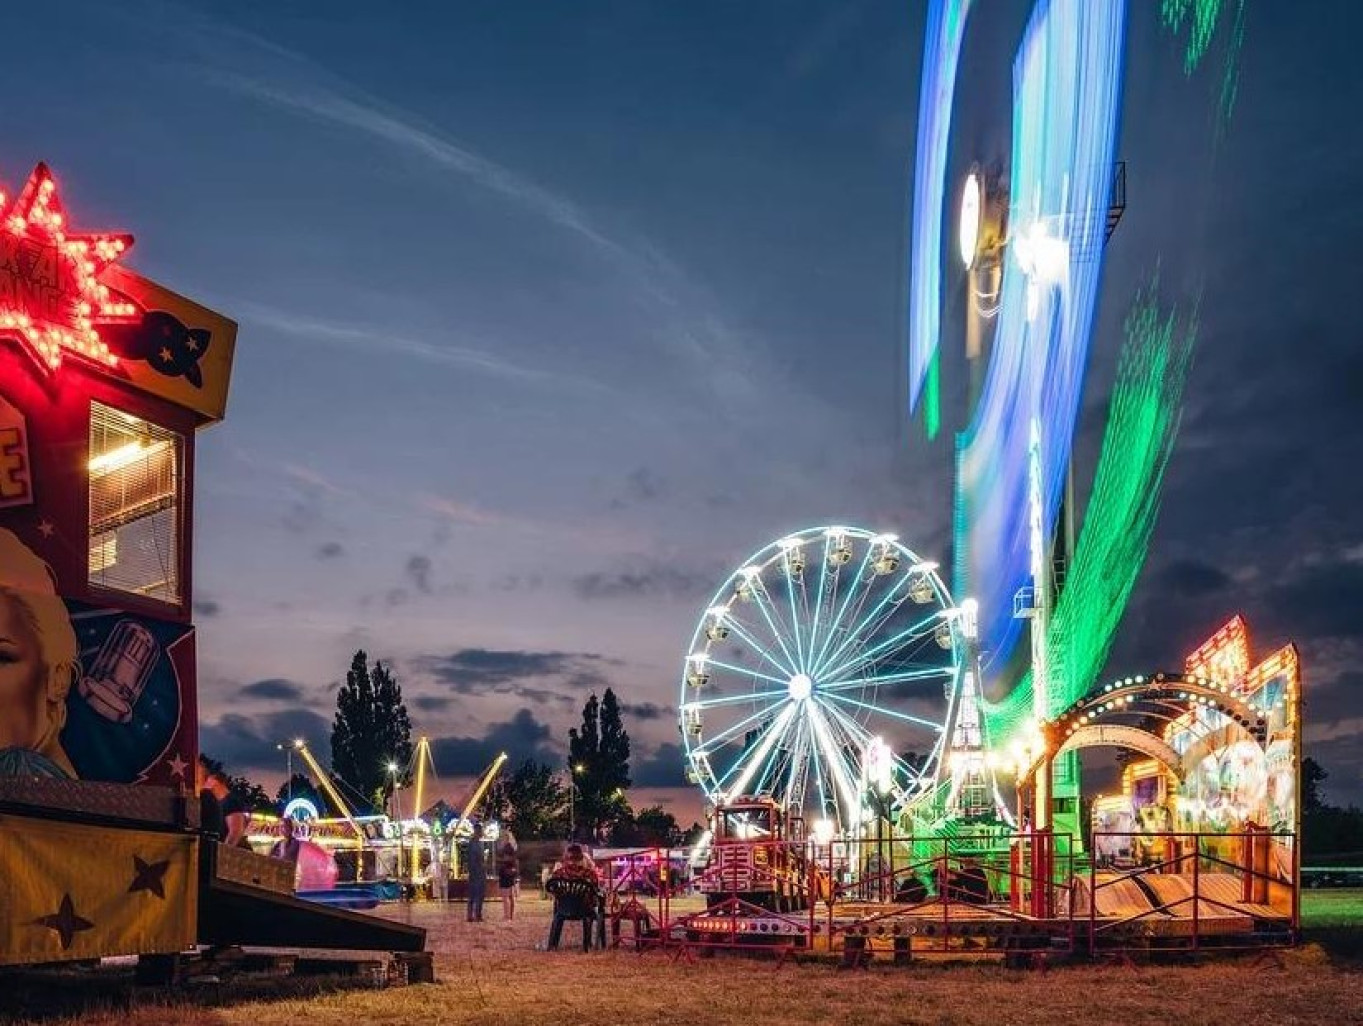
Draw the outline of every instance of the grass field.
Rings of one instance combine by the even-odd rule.
[[[113,995],[46,1021],[101,1026],[183,1023],[187,1026],[368,1026],[432,1024],[672,1024],[728,1026],[758,1022],[859,1026],[863,1024],[1119,1024],[1123,1026],[1213,1024],[1244,1026],[1316,1022],[1363,1024],[1363,974],[1353,960],[1363,943],[1363,891],[1309,892],[1303,905],[1309,943],[1276,959],[1248,959],[1181,967],[1077,966],[1038,972],[983,966],[874,967],[867,972],[843,972],[824,962],[775,967],[773,962],[719,958],[678,965],[661,953],[537,951],[547,932],[548,904],[534,897],[523,899],[517,921],[502,923],[498,906],[489,905],[487,923],[467,924],[460,905],[394,907],[390,914],[428,927],[439,981],[436,985],[383,991],[327,988],[300,980],[199,987],[173,997]],[[36,1022],[35,1010],[18,1011],[20,997],[0,979],[0,1021]],[[565,947],[577,936],[575,923],[568,925]]]

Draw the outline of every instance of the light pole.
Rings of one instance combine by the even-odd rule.
[[[892,785],[893,761],[891,750],[881,737],[874,737],[869,741],[865,754],[869,791],[875,802],[876,818],[876,854],[878,883],[877,892],[880,900],[885,900],[886,864],[884,842],[884,826],[888,813],[888,801]],[[891,885],[893,886],[893,870],[891,865]]]
[[[576,837],[575,814],[575,804],[577,792],[576,777],[585,771],[585,765],[581,763],[572,764],[569,779],[570,805],[570,827],[569,842],[574,841]]]
[[[400,885],[403,879],[404,845],[403,828],[398,793],[400,786],[398,779],[399,767],[395,761],[391,761],[386,765],[392,781],[391,802],[392,800],[391,814],[396,823],[399,845],[397,864],[397,874]]]
[[[292,779],[293,775],[292,766],[292,756],[296,746],[294,742],[281,742],[276,745],[277,750],[285,751],[286,755],[287,770],[286,785],[286,804],[292,801]]]

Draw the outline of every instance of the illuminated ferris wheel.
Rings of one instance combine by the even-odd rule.
[[[764,546],[723,582],[699,620],[684,662],[680,685],[679,716],[688,776],[715,805],[740,795],[768,795],[820,828],[844,834],[866,821],[871,790],[900,807],[927,793],[937,778],[967,662],[963,619],[935,568],[891,536],[848,526],[808,528]]]

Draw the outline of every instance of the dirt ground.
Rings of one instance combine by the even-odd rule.
[[[777,966],[774,961],[719,957],[686,964],[659,952],[642,955],[629,951],[583,953],[575,947],[578,926],[568,924],[563,951],[539,951],[548,933],[549,904],[526,895],[513,922],[502,921],[499,905],[490,902],[485,923],[467,924],[462,904],[392,906],[388,915],[427,927],[436,959],[437,984],[385,990],[342,989],[294,980],[198,986],[174,996],[156,994],[108,999],[61,1018],[21,1011],[0,977],[0,1021],[119,1026],[178,1023],[194,1026],[364,1026],[468,1023],[473,1024],[714,1024],[718,1026],[771,1022],[788,1026],[834,1022],[844,1026],[864,1024],[1029,1024],[1232,1024],[1238,1026],[1320,1022],[1363,1024],[1363,972],[1335,960],[1316,944],[1277,957],[1176,967],[1084,966],[1025,972],[992,966],[873,966],[867,971],[842,971],[822,961]]]

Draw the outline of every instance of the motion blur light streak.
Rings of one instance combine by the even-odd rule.
[[[1182,398],[1196,333],[1195,319],[1181,320],[1176,311],[1160,309],[1157,281],[1138,294],[1124,324],[1125,337],[1091,495],[1075,554],[1045,639],[1049,663],[1065,669],[1050,680],[1046,716],[1054,716],[1094,686],[1145,560],[1157,515],[1163,476],[1177,436]],[[998,703],[982,702],[990,737],[1014,737],[1033,712],[1031,680],[1027,679]]]
[[[958,443],[955,592],[977,597],[980,611],[980,646],[986,669],[997,676],[1014,651],[1024,623],[1013,615],[1013,597],[1031,582],[1028,497],[1029,426],[1035,421],[1042,426],[1040,444],[1042,530],[1048,539],[1054,535],[1080,399],[1103,260],[1103,233],[1112,179],[1122,68],[1125,0],[1045,0],[1035,10],[1014,64],[1015,106],[1010,188],[1011,257],[1005,264],[998,327],[979,405]]]
[[[939,425],[935,364],[940,328],[942,239],[946,183],[946,162],[959,56],[971,0],[930,0],[925,36],[914,175],[914,195],[910,249],[909,317],[909,409],[915,411],[926,379],[930,377],[927,417],[928,437],[935,437]]]
[[[1247,0],[1162,0],[1160,15],[1164,25],[1175,33],[1181,32],[1186,22],[1188,29],[1188,38],[1184,53],[1184,72],[1191,76],[1199,67],[1209,50],[1218,24],[1228,11],[1234,10],[1227,53],[1222,70],[1219,97],[1219,106],[1222,124],[1230,118],[1238,91],[1239,57],[1243,42]]]

